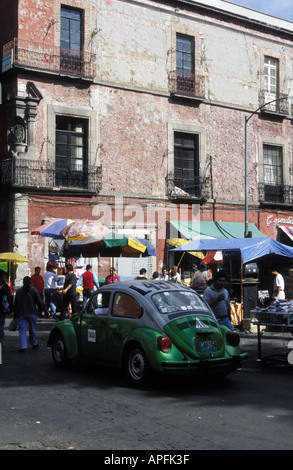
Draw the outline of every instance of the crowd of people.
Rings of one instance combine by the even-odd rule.
[[[25,352],[27,348],[27,329],[29,333],[29,342],[35,350],[38,346],[37,330],[36,326],[38,317],[44,316],[48,318],[56,318],[58,298],[57,293],[58,283],[61,288],[62,298],[59,320],[65,320],[70,303],[73,315],[78,311],[77,294],[77,288],[79,284],[83,283],[84,303],[93,291],[95,287],[99,287],[98,281],[92,270],[91,266],[87,265],[86,270],[78,281],[74,272],[73,266],[69,263],[66,267],[65,277],[56,275],[56,266],[48,262],[44,276],[41,275],[41,267],[36,267],[33,275],[24,277],[22,287],[17,290],[14,298],[7,281],[7,273],[0,271],[0,342],[2,346],[4,335],[4,328],[6,315],[13,312],[19,333],[20,347],[19,352]],[[7,308],[4,307],[7,302]]]
[[[0,343],[3,344],[5,319],[7,314],[13,312],[19,333],[20,347],[20,353],[27,350],[27,329],[29,333],[29,341],[35,350],[38,346],[36,322],[44,313],[45,317],[56,318],[57,304],[57,289],[61,287],[62,299],[59,320],[65,319],[69,308],[70,303],[73,315],[78,311],[77,288],[82,285],[83,289],[83,307],[96,288],[99,288],[99,282],[96,276],[92,271],[92,266],[88,264],[85,271],[77,281],[72,264],[66,266],[65,278],[56,274],[56,266],[49,262],[43,278],[41,274],[41,268],[37,266],[33,275],[24,277],[22,287],[17,290],[14,301],[7,273],[0,269]],[[217,271],[212,279],[204,264],[200,264],[198,268],[194,263],[192,267],[192,276],[190,287],[200,293],[211,308],[219,322],[233,330],[230,318],[230,312],[231,308],[228,290],[225,288],[226,280],[226,275],[223,270]],[[175,264],[168,273],[164,265],[161,272],[155,271],[149,280],[167,281],[180,283],[182,279]],[[274,287],[275,293],[274,299],[279,300],[284,298],[285,285],[283,276],[276,269],[272,267],[271,272],[275,276]],[[105,278],[105,284],[120,281],[115,268],[111,267],[109,273]],[[146,268],[141,268],[139,274],[135,279],[140,280],[148,280]]]

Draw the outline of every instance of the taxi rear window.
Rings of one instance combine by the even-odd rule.
[[[168,314],[176,312],[185,313],[203,312],[209,316],[213,317],[213,315],[210,311],[207,306],[198,295],[191,291],[185,290],[180,291],[165,291],[157,293],[152,296],[152,300],[158,311],[162,314]]]

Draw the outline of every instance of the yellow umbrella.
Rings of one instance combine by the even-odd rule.
[[[20,263],[29,262],[29,260],[25,257],[24,256],[17,253],[9,252],[3,252],[5,253],[0,253],[0,261],[9,263],[9,274],[8,272],[9,278],[9,282],[10,284],[11,270],[11,263]]]
[[[168,244],[175,247],[176,248],[185,244],[189,242],[190,240],[183,239],[179,238],[174,238],[172,239],[168,239],[166,240]],[[190,254],[199,258],[202,259],[204,258],[204,254],[200,251],[195,251],[197,252],[189,252]]]
[[[6,252],[4,253],[0,253],[0,261],[5,262],[13,262],[18,263],[29,262],[29,260],[25,257],[22,255],[16,253],[10,252]]]

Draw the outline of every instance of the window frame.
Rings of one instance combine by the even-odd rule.
[[[199,181],[200,158],[199,153],[199,134],[195,133],[191,133],[179,131],[174,131],[174,185],[185,191],[189,193],[194,193],[196,196],[198,191],[196,187]],[[193,158],[187,157],[183,153],[190,152],[191,150],[193,154]],[[184,140],[193,140],[193,145],[185,144]],[[185,172],[188,176],[188,172],[192,173],[192,178],[185,178],[184,174]],[[192,166],[184,166],[184,162],[191,162],[192,159]],[[178,176],[178,171],[182,170],[182,177]],[[181,165],[176,164],[176,160],[181,160]],[[176,142],[176,139],[181,139],[181,143]]]
[[[283,169],[284,161],[283,148],[281,145],[264,143],[263,146],[263,178],[265,198],[265,202],[273,202],[280,203],[284,202],[284,167]]]
[[[111,313],[111,317],[114,318],[119,318],[136,319],[140,317],[141,313],[141,308],[139,302],[132,296],[128,293],[124,292],[117,291],[119,292],[115,292],[112,304]],[[137,311],[133,314],[130,313],[129,310],[124,309],[119,312],[118,308],[121,308],[117,306],[121,299],[121,297],[125,303],[126,300],[129,306],[129,302],[135,302],[134,307],[135,307]]]
[[[195,39],[193,36],[185,35],[180,33],[176,33],[176,71],[179,72],[189,74],[195,74]],[[187,45],[188,40],[190,47],[190,51],[179,50],[179,41],[182,41],[181,45],[183,46],[184,39]],[[181,67],[178,66],[178,62],[181,57],[182,65]],[[190,66],[186,68],[184,67],[184,63],[188,63]],[[184,60],[187,56],[191,60]]]
[[[61,5],[60,10],[60,48],[63,49],[69,49],[73,51],[77,51],[80,52],[83,50],[84,44],[84,14],[83,10],[75,8],[65,5]],[[69,37],[68,47],[62,45],[62,31],[64,31],[62,27],[62,22],[64,19],[68,19],[71,26],[72,25],[79,23],[80,28],[79,37],[80,41],[78,49],[70,47],[73,42],[72,43]],[[77,20],[73,18],[66,18],[65,12],[75,14],[73,13],[79,14],[79,20]],[[70,27],[69,28],[69,34],[71,33],[72,34],[74,28]]]
[[[73,186],[65,182],[73,181],[75,187],[82,187],[86,186],[87,171],[89,158],[88,150],[89,128],[89,123],[87,119],[73,116],[63,115],[56,115],[55,124],[55,170],[56,186]],[[77,125],[82,122],[85,131],[79,132],[70,128],[73,124]],[[82,159],[72,154],[72,149],[82,149]],[[66,148],[66,152],[63,154],[58,154],[58,150],[62,145]],[[81,138],[83,142],[81,146],[78,146],[73,140],[78,138]],[[65,141],[63,144],[60,139],[61,135],[65,137]],[[61,129],[62,124],[65,128],[64,123],[67,123],[67,129]],[[77,161],[82,161],[79,168]]]
[[[274,100],[278,100],[280,96],[280,78],[279,80],[280,70],[279,59],[266,55],[264,57],[264,86],[265,102],[269,102]],[[279,103],[278,102],[274,102],[266,106],[268,110],[269,109],[273,111],[277,111]]]

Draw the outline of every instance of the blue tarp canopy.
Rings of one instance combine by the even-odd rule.
[[[270,254],[274,254],[286,257],[293,258],[293,248],[283,244],[269,237],[265,237],[261,238],[249,238],[227,239],[201,239],[194,240],[170,251],[182,252],[197,251],[215,251],[240,250],[242,258],[242,263],[246,263]]]

